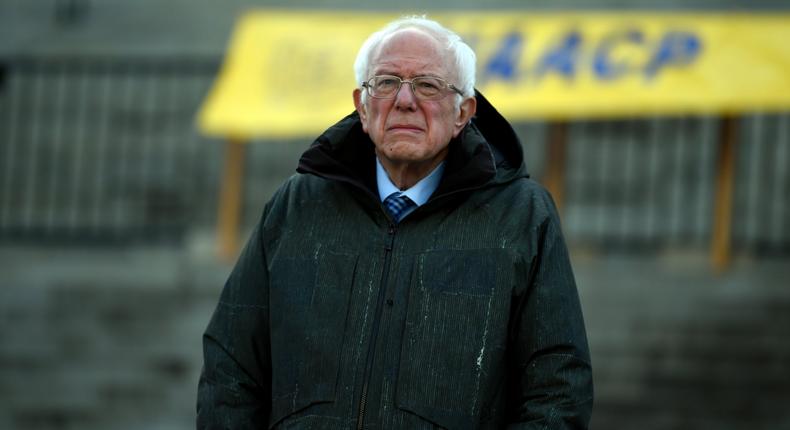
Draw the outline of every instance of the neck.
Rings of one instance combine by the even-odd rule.
[[[413,162],[395,162],[379,156],[378,158],[387,174],[390,180],[399,190],[403,191],[410,188],[422,179],[429,175],[443,160],[446,155],[446,151],[433,159],[426,161],[417,163]]]

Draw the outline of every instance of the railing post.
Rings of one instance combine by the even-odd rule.
[[[545,170],[543,183],[552,196],[558,211],[561,215],[564,204],[565,177],[567,150],[567,137],[568,123],[564,120],[558,120],[548,123],[547,141],[546,172]]]
[[[231,138],[225,141],[224,166],[220,189],[217,230],[218,256],[222,261],[229,262],[235,258],[239,248],[239,228],[242,204],[245,150],[245,144],[241,139]]]
[[[711,260],[714,270],[720,272],[728,268],[731,260],[731,238],[732,204],[733,198],[736,151],[738,128],[738,119],[730,116],[725,116],[721,120],[718,148],[718,155],[716,173],[715,203],[713,217],[713,225],[711,247]]]

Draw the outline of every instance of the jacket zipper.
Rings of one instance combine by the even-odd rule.
[[[391,223],[388,230],[389,239],[389,243],[385,245],[384,254],[384,263],[380,285],[380,289],[374,316],[372,332],[366,362],[361,395],[360,397],[357,427],[358,430],[363,430],[368,388],[372,371],[373,364],[384,299],[386,295],[386,282],[388,277],[391,255],[397,230],[397,226]]]
[[[368,350],[363,378],[362,392],[360,396],[357,425],[357,430],[362,430],[364,426],[364,419],[365,415],[369,380],[372,372],[373,362],[377,340],[381,314],[386,293],[386,280],[388,276],[391,254],[394,244],[395,236],[397,232],[397,224],[390,223],[388,233],[390,237],[389,243],[385,245],[385,260],[380,285],[380,289],[373,323],[372,334]],[[355,181],[351,181],[346,178],[322,175],[317,172],[307,169],[307,173],[312,173],[320,177],[337,180],[348,183],[360,189],[376,199],[380,198],[374,194],[360,183]],[[428,203],[451,196],[458,193],[484,188],[485,184],[482,184],[474,186],[461,188],[430,198]]]

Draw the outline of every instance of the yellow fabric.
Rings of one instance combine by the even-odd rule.
[[[536,13],[520,11],[482,12],[428,14],[460,34],[478,54],[477,86],[508,119],[617,117],[664,114],[726,113],[790,109],[790,14],[638,13]],[[376,13],[258,10],[247,13],[238,23],[219,76],[198,115],[199,128],[207,135],[241,138],[314,136],[353,110],[352,91],[359,83],[354,82],[353,63],[358,49],[367,36],[399,15],[392,13]]]

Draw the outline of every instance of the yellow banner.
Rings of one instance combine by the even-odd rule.
[[[477,86],[505,116],[512,120],[543,118],[585,118],[667,114],[696,114],[783,110],[790,108],[790,14],[636,13],[536,13],[520,11],[428,14],[461,35],[478,55]],[[244,15],[236,27],[222,70],[199,114],[199,126],[205,134],[237,138],[314,136],[353,110],[352,91],[359,84],[354,82],[353,63],[358,49],[367,36],[395,18],[397,14],[337,12],[295,12],[258,10]]]

